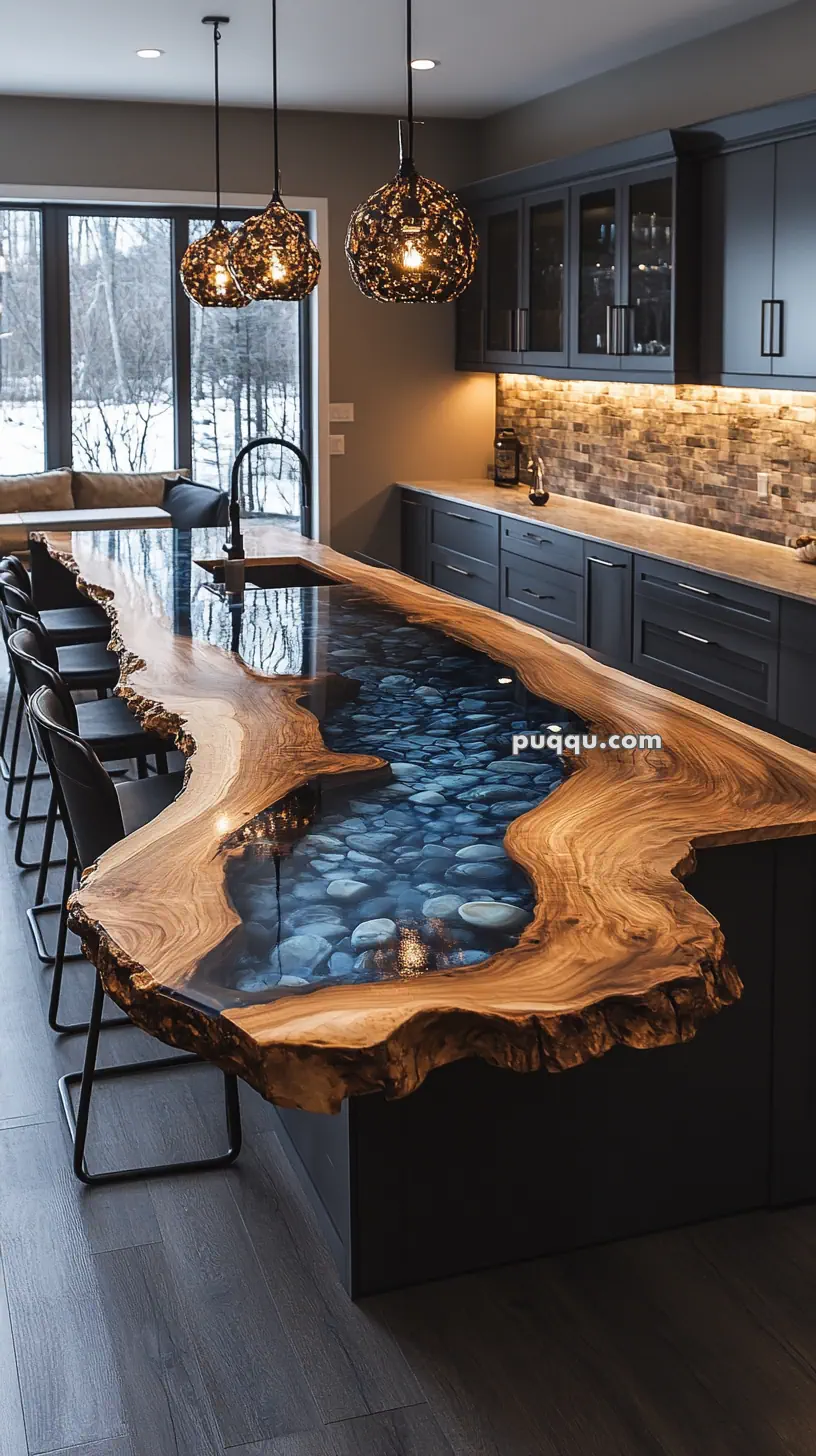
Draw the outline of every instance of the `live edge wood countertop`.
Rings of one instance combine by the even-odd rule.
[[[399,486],[520,519],[626,549],[639,554],[666,559],[787,596],[816,602],[816,564],[800,562],[790,548],[689,524],[659,518],[552,493],[546,507],[535,507],[529,502],[527,485],[501,489],[482,479],[446,480],[430,481],[398,481]]]
[[[276,528],[249,523],[247,554],[258,560],[307,561],[408,623],[435,629],[512,670],[531,693],[566,707],[605,738],[616,731],[661,734],[662,750],[584,752],[560,787],[509,825],[504,847],[533,883],[536,913],[515,944],[471,967],[361,984],[329,985],[252,1004],[227,1005],[199,975],[202,962],[241,935],[240,919],[227,891],[226,870],[250,822],[307,781],[345,775],[388,777],[388,737],[379,756],[331,752],[304,698],[320,679],[248,664],[211,625],[221,609],[203,586],[209,573],[199,564],[222,557],[218,533],[194,533],[184,548],[171,530],[46,535],[49,551],[77,575],[81,589],[106,607],[121,668],[119,691],[144,723],[175,735],[189,762],[186,786],[177,800],[150,824],[112,848],[87,872],[72,902],[73,921],[111,996],[160,1039],[195,1051],[247,1080],[271,1101],[315,1111],[337,1111],[345,1096],[375,1091],[406,1096],[436,1067],[473,1055],[520,1072],[569,1069],[619,1044],[648,1049],[686,1040],[742,991],[717,922],[682,885],[699,847],[816,833],[816,755],[616,671],[527,625],[427,587],[392,570],[376,569]],[[331,690],[348,698],[349,680],[334,672]],[[464,498],[488,504],[489,487]],[[266,596],[272,628],[281,610]],[[632,532],[652,524],[632,516]],[[390,708],[381,696],[383,728]]]

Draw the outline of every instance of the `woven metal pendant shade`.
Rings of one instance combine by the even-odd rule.
[[[217,307],[234,308],[245,306],[249,301],[242,293],[230,272],[228,258],[230,234],[222,220],[221,211],[220,123],[219,48],[221,38],[221,26],[229,23],[229,18],[222,16],[206,16],[201,23],[213,27],[214,115],[216,205],[216,220],[205,236],[190,243],[184,254],[180,266],[180,276],[185,292],[192,301],[203,307]]]
[[[229,252],[229,267],[240,289],[252,300],[286,300],[299,301],[307,297],[317,284],[321,266],[320,254],[309,236],[303,219],[285,206],[278,196],[274,196],[264,212],[249,219],[232,234]]]
[[[346,253],[352,277],[363,295],[387,302],[450,302],[461,296],[473,277],[478,253],[478,241],[472,221],[455,194],[434,181],[411,171],[402,172],[378,190],[352,214],[346,240]]]
[[[250,300],[302,301],[314,290],[320,274],[321,262],[317,248],[310,238],[303,219],[284,205],[281,195],[278,88],[277,0],[272,0],[272,42],[274,189],[271,200],[264,212],[250,218],[233,233],[229,253],[229,267],[241,290]]]
[[[346,237],[346,254],[353,281],[364,296],[386,302],[409,303],[447,303],[459,298],[473,278],[478,254],[478,238],[470,217],[454,193],[418,173],[414,161],[414,104],[412,58],[412,0],[406,0],[407,134],[399,124],[400,166],[397,176],[374,193],[352,213]]]
[[[246,306],[250,301],[241,291],[229,267],[229,249],[232,234],[222,222],[216,222],[205,236],[191,243],[184,254],[180,268],[181,280],[185,291],[192,301],[204,307],[240,308]]]

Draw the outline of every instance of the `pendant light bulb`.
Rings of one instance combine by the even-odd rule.
[[[229,250],[231,235],[222,218],[221,211],[219,53],[221,26],[229,23],[229,17],[206,16],[201,23],[213,26],[216,211],[216,220],[205,236],[190,243],[184,254],[180,267],[180,277],[186,293],[191,300],[203,307],[237,308],[246,306],[250,300],[242,292],[229,269]]]
[[[412,0],[406,0],[408,100],[407,141],[400,123],[400,167],[397,176],[375,193],[351,215],[346,240],[346,254],[353,281],[364,296],[387,302],[450,302],[461,296],[473,278],[478,254],[478,239],[471,218],[454,193],[418,173],[414,161],[414,123],[412,51]]]
[[[277,300],[302,301],[313,291],[320,275],[321,259],[301,216],[287,208],[282,201],[280,185],[277,41],[277,0],[272,0],[274,186],[272,198],[264,212],[249,219],[232,234],[229,249],[229,268],[241,291],[251,300]]]

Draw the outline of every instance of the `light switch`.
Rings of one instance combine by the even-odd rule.
[[[330,434],[329,438],[330,446],[330,455],[345,455],[345,436],[342,434]]]
[[[353,403],[330,403],[329,408],[329,421],[335,423],[346,422],[344,423],[354,422],[355,415]]]

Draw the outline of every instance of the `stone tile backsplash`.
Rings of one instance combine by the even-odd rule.
[[[551,490],[556,493],[783,544],[804,531],[816,532],[816,394],[717,387],[551,381],[532,376],[500,375],[497,381],[497,425],[514,427],[527,448],[535,448],[545,460]],[[759,498],[757,475],[768,473],[768,498]]]

